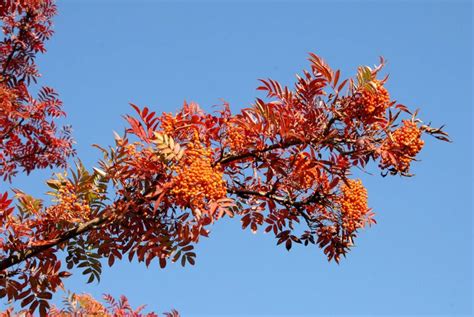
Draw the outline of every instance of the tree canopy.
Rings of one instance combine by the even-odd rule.
[[[76,157],[73,166],[67,165],[75,155],[70,128],[57,126],[56,121],[65,114],[61,100],[53,88],[41,87],[36,94],[32,92],[39,75],[35,60],[36,55],[45,52],[44,42],[52,36],[52,19],[56,12],[55,3],[49,0],[7,0],[0,4],[3,38],[0,45],[0,175],[5,182],[13,182],[16,173],[49,167],[61,169],[47,183],[50,202],[35,198],[18,189],[0,194],[0,296],[18,303],[33,313],[60,315],[69,311],[50,308],[49,300],[75,268],[82,271],[88,282],[99,281],[103,263],[113,266],[116,261],[135,258],[147,266],[156,261],[163,269],[169,262],[195,265],[194,245],[209,235],[212,224],[225,216],[240,219],[243,229],[273,233],[278,243],[289,250],[297,244],[318,246],[330,261],[339,262],[350,250],[360,230],[375,223],[374,214],[367,204],[368,193],[361,180],[350,177],[354,169],[364,169],[373,161],[383,175],[411,176],[412,164],[424,145],[423,135],[428,134],[448,142],[446,133],[423,122],[414,111],[394,100],[384,85],[389,78],[381,76],[384,60],[374,67],[360,66],[354,78],[342,79],[340,70],[335,70],[316,54],[309,54],[309,68],[297,76],[294,87],[286,87],[271,79],[263,79],[257,89],[266,92],[266,99],[257,98],[251,106],[234,114],[226,102],[215,112],[207,113],[195,103],[186,103],[175,113],[161,113],[131,104],[133,113],[125,117],[128,127],[123,133],[115,135],[115,145],[108,147],[96,145],[104,157],[90,170]],[[107,296],[110,310],[85,294],[70,296],[67,309],[83,309],[82,313],[98,312],[106,314],[140,315],[140,309],[134,311],[123,297],[119,302]]]

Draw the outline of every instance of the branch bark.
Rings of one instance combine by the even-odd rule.
[[[311,218],[303,209],[303,205],[314,203],[322,200],[323,198],[319,193],[315,193],[312,195],[301,201],[297,201],[293,202],[288,198],[278,196],[270,192],[265,192],[248,190],[244,189],[229,189],[228,192],[242,198],[245,198],[249,196],[254,196],[271,199],[286,207],[294,207],[295,210],[297,210],[298,214],[304,218],[309,227],[315,222],[319,222],[316,220]]]
[[[42,252],[80,235],[89,231],[97,229],[103,224],[107,222],[110,218],[107,212],[101,216],[95,218],[68,231],[67,231],[57,238],[49,241],[45,244],[28,249],[24,252],[19,254],[12,255],[0,261],[0,271],[3,271],[11,267],[35,256]]]
[[[255,156],[257,154],[259,154],[271,151],[277,149],[282,149],[290,147],[296,145],[304,144],[304,142],[300,140],[294,140],[279,143],[268,146],[262,149],[257,149],[247,152],[241,154],[233,155],[227,155],[213,163],[213,167],[214,166],[218,164],[222,164],[220,165],[226,164],[240,160]]]

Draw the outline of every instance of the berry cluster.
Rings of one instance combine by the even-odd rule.
[[[243,151],[246,147],[247,144],[246,139],[245,132],[233,122],[231,121],[230,121],[227,126],[227,130],[228,144],[231,150],[231,151],[238,152]]]
[[[365,217],[369,210],[367,200],[368,197],[366,188],[362,184],[361,180],[351,180],[349,179],[347,183],[341,186],[341,195],[339,200],[342,217],[342,225],[345,230],[349,232],[353,232],[359,228],[363,227],[365,222]]]
[[[379,81],[374,81],[375,87],[359,89],[350,99],[346,113],[352,118],[358,118],[363,122],[368,124],[373,123],[379,118],[383,118],[387,109],[390,105],[390,97],[388,92]]]
[[[208,202],[224,198],[227,194],[225,181],[223,179],[223,174],[219,166],[212,167],[212,161],[211,152],[208,148],[204,148],[199,140],[196,134],[193,139],[187,146],[185,154],[178,164],[172,167],[173,170],[176,174],[173,180],[173,187],[170,193],[174,198],[177,205],[183,208],[189,207],[194,210],[199,209],[203,209]]]
[[[63,220],[64,221],[77,223],[87,221],[89,218],[91,211],[89,204],[87,203],[76,194],[76,188],[72,183],[68,182],[63,186],[62,186],[57,190],[56,197],[57,204],[49,209],[49,214],[54,217],[59,221]]]
[[[410,164],[413,159],[421,150],[425,142],[421,138],[422,131],[420,130],[415,122],[408,120],[403,120],[403,126],[394,131],[391,136],[386,139],[382,146],[382,152],[389,153],[392,155],[382,155],[381,167],[386,168],[392,166],[399,172],[406,172],[409,170]]]
[[[177,120],[175,116],[174,116],[170,113],[163,113],[161,117],[160,116],[161,125],[161,129],[162,129],[164,134],[170,135],[174,135],[177,125]]]

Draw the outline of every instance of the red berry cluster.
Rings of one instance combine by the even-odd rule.
[[[382,156],[381,167],[386,168],[391,166],[400,172],[406,172],[409,170],[410,164],[413,159],[421,150],[425,142],[421,138],[422,132],[415,122],[408,120],[403,120],[403,125],[392,133],[391,137],[387,137],[382,146]]]
[[[367,199],[368,199],[367,191],[360,180],[351,180],[349,179],[346,184],[341,185],[341,195],[339,200],[342,217],[342,225],[345,230],[349,232],[353,232],[364,226],[366,213],[369,211]]]
[[[192,209],[203,209],[208,202],[217,200],[225,197],[227,193],[226,184],[223,178],[223,174],[219,166],[212,167],[212,161],[211,152],[208,148],[204,148],[199,140],[196,134],[194,138],[187,146],[185,154],[178,164],[172,168],[176,175],[173,181],[173,187],[170,193],[173,195],[177,205],[184,208],[188,207]]]
[[[384,86],[378,81],[374,82],[375,87],[371,86],[370,88],[367,87],[360,89],[350,98],[346,108],[346,114],[351,118],[356,118],[367,124],[376,122],[379,119],[384,117],[387,109],[390,105],[390,97],[388,92]]]

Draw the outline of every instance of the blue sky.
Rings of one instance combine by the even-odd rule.
[[[369,203],[377,214],[378,225],[361,233],[352,252],[340,265],[328,263],[319,248],[299,247],[288,252],[270,235],[241,230],[239,219],[220,221],[213,227],[211,237],[198,244],[197,266],[183,268],[177,264],[162,270],[156,264],[147,269],[143,264],[123,262],[105,270],[100,284],[85,285],[86,279],[79,272],[67,280],[66,287],[75,292],[89,292],[99,297],[104,293],[127,295],[134,305],[147,304],[148,308],[161,312],[175,307],[185,316],[227,315],[238,316],[261,315],[347,315],[410,314],[471,315],[472,295],[472,3],[455,1],[260,1],[222,2],[98,1],[61,1],[55,23],[56,35],[48,44],[48,53],[39,59],[42,82],[58,90],[68,113],[66,122],[73,125],[78,155],[88,167],[94,166],[100,155],[90,144],[109,144],[113,141],[112,129],[121,132],[125,125],[121,115],[132,112],[128,102],[166,112],[176,111],[184,101],[195,101],[208,111],[225,99],[235,111],[250,104],[257,95],[258,78],[270,77],[291,85],[296,73],[307,67],[307,52],[315,52],[348,77],[354,74],[358,65],[374,65],[381,54],[388,60],[389,88],[392,97],[413,108],[421,108],[420,117],[437,125],[445,124],[455,143],[449,144],[426,138],[426,145],[413,169],[417,177],[408,179],[364,175],[363,180],[369,192]],[[13,186],[39,196],[47,190],[42,181],[52,174],[47,170],[16,178]]]

